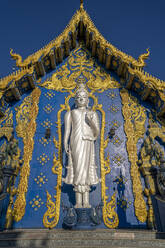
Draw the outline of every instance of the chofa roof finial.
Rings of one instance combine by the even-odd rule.
[[[80,9],[83,9],[83,0],[80,0]]]

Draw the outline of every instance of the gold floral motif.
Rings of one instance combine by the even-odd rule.
[[[44,185],[47,181],[48,183],[48,180],[44,174],[43,173],[39,173],[41,174],[37,176],[34,180],[39,186],[39,187],[43,187],[41,186]]]
[[[15,203],[14,204],[14,215],[15,221],[20,221],[24,215],[25,214],[26,200],[26,194],[28,187],[28,180],[30,173],[30,162],[32,158],[32,154],[34,145],[34,141],[33,139],[36,129],[36,120],[38,113],[38,107],[39,99],[41,92],[39,88],[35,88],[37,89],[34,89],[30,96],[29,96],[25,98],[23,103],[16,110],[16,115],[17,125],[16,129],[17,135],[23,139],[24,146],[23,163],[20,174],[20,181],[18,187],[18,191]]]
[[[37,159],[41,165],[46,165],[50,159],[49,158],[45,153],[41,153],[43,154],[38,157],[37,158]]]
[[[53,98],[55,95],[56,94],[52,91],[49,91],[43,95],[49,99],[49,100]]]
[[[51,143],[52,140],[50,138],[48,139],[44,138],[46,137],[41,137],[43,138],[39,139],[39,141],[44,147],[50,143]]]
[[[48,104],[42,109],[48,114],[49,114],[55,109],[51,106],[53,105]]]
[[[36,195],[29,203],[34,211],[37,211],[44,203],[40,197],[38,196],[40,195]]]
[[[52,124],[53,125],[51,121],[47,118],[47,119],[42,122],[41,125],[45,128],[51,128]]]
[[[137,103],[136,99],[131,97],[126,89],[120,91],[123,106],[122,109],[123,114],[125,121],[124,127],[127,138],[127,148],[129,160],[131,164],[131,174],[133,189],[135,214],[138,220],[142,222],[145,222],[147,217],[147,213],[146,204],[143,195],[143,191],[140,179],[140,176],[137,164],[138,160],[137,152],[137,148],[136,145],[139,139],[139,138],[143,138],[145,131],[145,126],[146,116],[145,109]]]

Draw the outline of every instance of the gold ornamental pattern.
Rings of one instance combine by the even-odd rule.
[[[143,196],[143,190],[141,182],[140,177],[139,169],[137,163],[138,162],[137,149],[136,145],[139,139],[144,137],[146,116],[145,109],[137,102],[136,98],[132,98],[126,89],[120,91],[123,107],[122,106],[122,111],[124,118],[125,122],[124,127],[127,139],[126,145],[127,145],[128,156],[131,166],[131,173],[132,183],[134,198],[134,202],[135,214],[138,220],[142,222],[145,222],[147,218],[147,212],[146,203]]]
[[[36,120],[38,113],[38,105],[41,92],[39,88],[35,88],[29,97],[28,95],[24,100],[22,104],[16,109],[16,118],[17,124],[16,128],[17,136],[23,139],[24,148],[23,159],[23,163],[20,174],[20,179],[18,187],[18,191],[14,205],[14,218],[17,222],[21,220],[25,213],[26,201],[26,195],[28,188],[28,181],[30,173],[30,162],[32,158],[32,154],[34,146],[34,136],[36,129]]]
[[[100,66],[97,64],[93,58],[91,58],[89,52],[82,46],[74,50],[71,54],[68,59],[63,66],[56,71],[52,76],[43,82],[37,84],[47,89],[52,90],[63,92],[69,91],[75,89],[76,85],[80,83],[86,83],[89,89],[93,91],[97,91],[102,92],[110,88],[120,88],[120,84],[108,73]]]

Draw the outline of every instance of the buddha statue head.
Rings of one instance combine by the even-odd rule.
[[[84,84],[80,84],[78,89],[76,90],[75,97],[75,105],[79,108],[83,107],[87,107],[88,105],[89,100],[88,97],[88,91],[86,89]]]

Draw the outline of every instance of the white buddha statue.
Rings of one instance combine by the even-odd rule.
[[[75,105],[78,107],[70,111],[65,114],[65,125],[64,142],[64,146],[65,150],[68,155],[67,177],[62,180],[67,184],[73,184],[76,197],[76,203],[75,208],[90,208],[89,197],[90,186],[99,183],[99,181],[96,170],[95,157],[95,150],[94,143],[97,138],[99,134],[100,129],[99,125],[99,121],[97,113],[93,111],[88,109],[88,104],[89,100],[88,97],[88,93],[83,84],[81,84],[77,90],[75,96]]]

